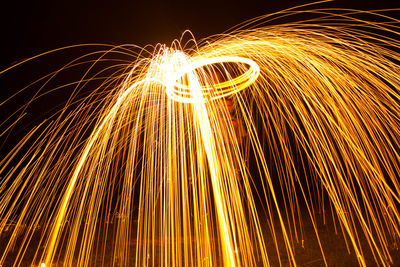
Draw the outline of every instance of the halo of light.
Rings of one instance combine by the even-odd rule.
[[[254,83],[260,74],[260,69],[257,63],[250,59],[242,57],[237,57],[223,56],[219,57],[203,58],[199,60],[196,60],[182,68],[180,71],[178,71],[172,80],[173,82],[168,85],[166,89],[166,92],[169,98],[175,101],[185,103],[193,103],[201,101],[209,101],[229,96],[242,90]],[[193,96],[190,87],[178,82],[183,76],[189,73],[195,73],[196,70],[215,64],[222,64],[225,63],[241,63],[250,67],[242,74],[238,76],[219,83],[215,83],[211,85],[207,83],[201,86],[202,95],[200,98]]]

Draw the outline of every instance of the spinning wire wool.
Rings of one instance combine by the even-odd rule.
[[[397,20],[382,15],[350,10],[325,10],[299,11],[294,9],[255,19],[233,29],[229,32],[202,40],[174,41],[170,47],[161,45],[138,48],[131,46],[111,47],[85,55],[31,84],[27,88],[39,87],[31,101],[3,120],[1,136],[5,138],[17,128],[30,104],[55,91],[74,88],[66,104],[32,127],[0,160],[0,240],[5,240],[1,252],[0,264],[7,262],[20,266],[27,262],[49,266],[232,266],[270,266],[275,259],[278,265],[297,266],[295,246],[307,241],[311,234],[317,240],[322,262],[328,264],[316,217],[321,214],[333,221],[332,234],[342,235],[348,251],[362,267],[366,265],[365,253],[370,253],[374,263],[385,265],[393,263],[391,252],[399,241],[400,227],[399,141],[400,137],[400,61]],[[80,81],[53,87],[51,82],[65,71],[81,68],[89,63]],[[300,22],[272,25],[272,21],[309,12],[311,18]],[[23,89],[0,103],[3,107],[27,89]],[[313,231],[304,233],[303,220],[309,220]],[[362,15],[377,16],[376,22],[361,20]],[[109,66],[97,71],[95,67],[111,61]],[[0,72],[4,76],[22,63]]]

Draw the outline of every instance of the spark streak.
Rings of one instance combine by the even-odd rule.
[[[248,22],[258,27],[240,28],[229,34],[214,37],[198,43],[194,40],[184,43],[176,41],[169,47],[162,45],[137,50],[114,46],[100,55],[93,53],[73,61],[59,70],[33,83],[31,87],[45,80],[45,85],[70,68],[91,64],[81,81],[67,85],[75,87],[65,107],[34,127],[0,160],[0,240],[7,240],[1,251],[0,265],[11,262],[15,266],[30,264],[76,266],[244,266],[297,265],[296,246],[310,240],[303,228],[304,220],[310,220],[324,265],[330,265],[319,232],[318,212],[322,213],[323,222],[331,219],[335,233],[342,236],[348,252],[352,253],[361,267],[369,262],[365,254],[370,254],[375,264],[386,265],[393,263],[392,251],[400,239],[400,186],[399,181],[400,149],[400,40],[383,35],[389,33],[398,37],[398,21],[382,16],[383,22],[362,21],[357,16],[361,12],[351,11],[331,15],[332,10],[314,10],[321,17],[297,23],[264,27],[260,25],[271,18],[267,16]],[[11,133],[24,118],[25,105],[3,121],[1,137]],[[113,75],[103,74],[117,67],[115,63],[91,76],[90,71],[103,62],[108,62],[112,53],[133,57],[119,65]],[[30,103],[45,95],[67,87],[62,85],[54,88],[40,88]],[[78,97],[81,90],[98,81],[103,81],[89,95]],[[297,14],[295,9],[275,14],[276,18]],[[0,108],[24,91],[0,102]]]

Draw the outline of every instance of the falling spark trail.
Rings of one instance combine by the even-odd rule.
[[[324,224],[332,223],[335,234],[340,235],[348,252],[361,267],[373,263],[386,266],[393,264],[393,250],[399,244],[400,232],[400,116],[400,60],[399,21],[383,15],[349,10],[318,9],[306,11],[299,7],[249,21],[225,34],[202,40],[174,41],[170,48],[163,45],[142,48],[119,46],[88,54],[41,78],[0,102],[0,107],[5,107],[29,89],[39,87],[31,101],[11,112],[0,125],[0,137],[6,140],[24,121],[30,105],[40,102],[42,97],[73,86],[71,97],[64,106],[33,127],[0,159],[0,242],[0,264],[47,266],[169,266],[298,266],[296,247],[315,239],[324,265],[333,264],[326,254],[325,243],[319,231],[321,224],[317,218],[320,212]],[[89,64],[81,80],[52,87],[59,74]],[[297,15],[303,12],[320,16],[295,23],[271,25],[272,21]],[[1,76],[22,67],[22,62],[0,72]],[[307,219],[312,226],[312,234],[303,229]],[[360,20],[366,14],[375,18],[378,22]],[[62,51],[58,49],[40,56]]]

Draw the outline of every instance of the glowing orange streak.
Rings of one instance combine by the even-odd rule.
[[[216,96],[209,98],[211,100],[224,97],[240,91],[249,86],[256,80],[259,75],[260,70],[258,64],[249,59],[241,57],[217,57],[194,60],[189,64],[188,59],[183,53],[175,53],[176,61],[183,61],[184,63],[180,71],[170,74],[167,81],[166,92],[169,98],[175,101],[186,103],[192,103],[195,108],[195,118],[199,123],[200,132],[210,169],[212,186],[215,200],[218,219],[219,235],[223,242],[222,246],[224,266],[233,266],[240,265],[239,258],[235,260],[232,239],[232,228],[229,222],[228,216],[226,208],[228,204],[223,196],[222,185],[223,176],[220,163],[216,154],[217,148],[215,139],[211,129],[211,125],[205,104],[205,100],[212,90],[217,90]],[[247,64],[251,67],[243,74],[237,77],[224,82],[218,83],[211,87],[208,85],[202,87],[194,70],[205,66],[225,62],[231,62]],[[186,87],[175,81],[187,74],[190,86]],[[179,90],[174,90],[176,86]],[[181,90],[186,90],[188,94]]]
[[[224,266],[236,266],[233,253],[230,229],[226,212],[227,203],[222,196],[221,187],[221,172],[216,153],[216,144],[211,129],[211,127],[206,108],[204,102],[198,102],[194,103],[195,109],[195,114],[199,122],[201,135],[206,153],[208,162],[210,167],[212,187],[214,192],[214,196],[217,207],[218,220],[218,224],[220,232],[220,238],[224,241],[222,246],[224,257],[223,255]],[[200,84],[194,73],[189,73],[189,83],[195,99],[202,99]]]
[[[50,264],[52,260],[56,242],[59,235],[61,225],[66,213],[67,206],[71,197],[74,188],[78,177],[90,151],[93,145],[97,139],[100,133],[108,121],[112,119],[115,115],[122,102],[132,91],[136,87],[141,84],[151,81],[150,79],[146,79],[138,82],[130,86],[118,99],[108,114],[104,118],[101,123],[90,137],[88,142],[83,152],[71,178],[67,188],[66,192],[63,197],[62,203],[60,208],[58,211],[57,218],[56,222],[52,228],[50,242],[48,242],[47,249],[46,257],[44,261],[45,264]]]
[[[194,60],[189,66],[185,66],[181,71],[176,73],[173,86],[168,86],[166,90],[168,97],[175,101],[185,103],[195,103],[204,101],[206,97],[210,95],[210,90],[217,94],[209,98],[211,100],[226,97],[242,90],[253,84],[259,75],[260,69],[257,63],[247,58],[239,57],[224,56],[222,57],[216,57]],[[229,63],[227,62],[247,64],[249,68],[246,72],[239,76],[224,82],[213,84],[213,88],[208,85],[202,86],[199,83],[199,89],[200,95],[195,95],[194,91],[189,87],[187,87],[180,83],[176,82],[178,80],[183,76],[197,69],[208,65],[225,63]],[[175,86],[178,89],[174,89]]]

